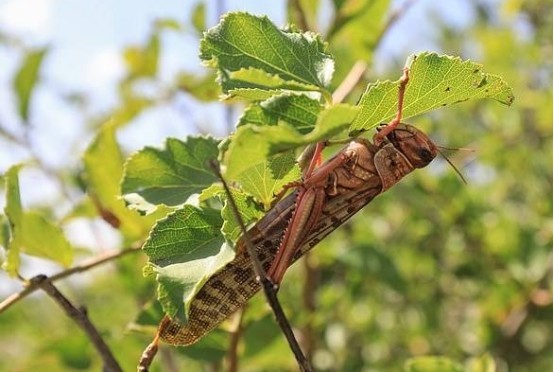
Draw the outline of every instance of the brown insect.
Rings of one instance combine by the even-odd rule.
[[[166,342],[175,345],[188,345],[194,343],[245,304],[261,287],[245,245],[246,238],[253,243],[257,257],[272,282],[278,285],[289,266],[378,195],[391,187],[415,169],[425,167],[436,157],[438,150],[434,143],[422,132],[412,126],[400,123],[405,89],[409,79],[407,68],[400,81],[397,116],[387,125],[381,128],[375,135],[372,143],[364,139],[357,139],[351,142],[320,167],[315,168],[322,149],[322,144],[317,145],[315,153],[302,181],[293,184],[298,190],[276,204],[237,244],[237,255],[233,260],[208,280],[196,295],[190,305],[187,323],[182,324],[166,316],[160,324],[158,336]]]
[[[363,139],[358,139],[351,142],[335,156],[315,171],[312,176],[325,179],[312,188],[319,194],[314,198],[323,198],[321,210],[313,219],[310,228],[304,228],[303,235],[295,241],[290,261],[284,260],[280,267],[286,268],[377,196],[391,187],[415,169],[427,166],[436,156],[438,151],[434,143],[424,133],[412,126],[403,124],[398,125],[382,138],[379,131],[373,143]],[[245,304],[260,288],[249,256],[244,246],[244,239],[249,239],[256,248],[256,254],[266,271],[272,266],[280,245],[284,231],[288,231],[299,198],[293,193],[282,200],[249,231],[247,237],[239,239],[236,257],[205,283],[191,303],[187,324],[183,324],[165,317],[160,326],[160,336],[165,342],[176,345],[188,345],[194,343]],[[318,169],[326,172],[324,177],[318,173]],[[279,273],[276,278],[282,277]]]

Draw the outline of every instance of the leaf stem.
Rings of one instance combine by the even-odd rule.
[[[363,77],[367,69],[367,63],[361,60],[357,60],[353,66],[341,83],[333,93],[332,95],[332,99],[334,103],[339,103],[343,101],[349,93],[353,90]]]
[[[321,89],[320,91],[325,101],[326,106],[330,106],[333,105],[333,97],[331,93],[327,90],[325,89]]]

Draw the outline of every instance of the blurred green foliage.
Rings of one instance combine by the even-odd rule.
[[[489,2],[473,2],[474,18],[469,28],[454,29],[434,15],[433,22],[441,52],[466,57],[465,51],[471,50],[475,59],[509,82],[517,98],[513,106],[509,108],[486,101],[450,107],[412,120],[441,145],[467,147],[475,151],[446,151],[470,182],[465,186],[445,161],[439,161],[388,191],[318,246],[306,260],[295,265],[287,275],[279,295],[293,325],[299,329],[317,370],[367,371],[386,370],[430,370],[447,364],[451,370],[490,371],[492,365],[499,371],[544,371],[552,369],[552,2],[507,0],[493,7]],[[83,333],[49,298],[33,295],[0,315],[0,370],[101,370],[101,361]],[[89,316],[104,336],[124,370],[133,370],[152,333],[129,332],[129,326],[142,307],[154,297],[154,283],[142,277],[143,254],[122,257],[111,265],[84,274],[85,280],[68,279],[58,286],[73,302],[87,306]],[[109,115],[113,129],[128,125],[139,113],[167,102],[168,98],[186,92],[201,101],[216,99],[215,82],[210,78],[189,79],[186,70],[165,87],[159,99],[144,96],[135,86],[141,79],[157,82],[158,59],[165,51],[158,38],[161,32],[180,30],[178,22],[158,22],[142,46],[131,46],[121,53],[126,57],[128,72],[118,87],[121,104],[108,114],[82,112],[95,129]],[[243,320],[244,335],[238,349],[240,370],[294,370],[294,360],[260,295],[249,304]],[[226,333],[218,330],[190,349],[163,347],[152,370],[216,370],[223,367],[228,338]],[[338,41],[333,48],[334,36],[328,39],[343,77],[360,55],[372,64],[378,36],[369,37],[362,13],[348,27],[362,51],[340,50],[347,45],[341,23],[333,24]],[[315,13],[319,8],[305,1],[289,1],[290,22],[317,30]],[[115,179],[105,186],[97,180],[85,179],[69,184],[74,188],[84,185],[95,191],[101,200],[94,200],[97,216],[117,202],[103,196],[103,187],[114,187]],[[351,5],[352,1],[333,1],[338,16],[330,22],[342,22],[363,7]],[[31,92],[20,90],[23,120],[33,115]],[[197,7],[185,29],[203,28],[204,7]],[[383,78],[369,73],[349,98],[354,103],[368,82]],[[135,239],[152,221],[135,220],[136,228],[122,238]],[[35,79],[40,74],[23,59],[19,72],[29,68]],[[404,58],[386,74],[397,76]],[[523,36],[514,21],[524,22],[528,29]],[[10,48],[9,37],[1,35],[0,41]],[[417,358],[437,354],[446,358]],[[90,208],[80,216],[89,218]],[[24,82],[32,90],[34,82]],[[374,24],[387,24],[382,18]],[[3,130],[0,135],[11,140]]]

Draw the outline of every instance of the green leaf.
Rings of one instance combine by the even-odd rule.
[[[483,73],[481,70],[482,66],[468,60],[463,62],[459,57],[440,56],[435,53],[422,53],[408,58],[407,65],[410,69],[409,75],[410,79],[405,92],[403,118],[408,118],[440,107],[475,99],[491,98],[508,105],[512,104],[514,97],[511,89],[499,76]],[[396,114],[398,102],[398,82],[383,81],[369,86],[359,102],[361,109],[350,129],[351,134],[373,128],[381,123],[390,121]]]
[[[264,212],[260,210],[254,202],[249,194],[236,190],[232,190],[231,193],[235,202],[241,218],[247,227],[251,223],[256,221],[263,217]],[[234,212],[228,200],[227,195],[223,194],[221,195],[225,195],[225,202],[221,214],[224,220],[221,231],[226,239],[231,242],[235,243],[242,234],[241,229]]]
[[[405,363],[405,371],[408,372],[460,372],[463,370],[461,365],[449,359],[444,357],[434,356],[426,356],[410,359]]]
[[[156,30],[160,31],[165,29],[168,30],[176,31],[178,32],[183,30],[183,27],[180,21],[177,20],[172,18],[161,18],[155,20],[155,30]]]
[[[284,185],[300,179],[301,175],[301,171],[297,164],[293,152],[289,151],[282,154],[278,154],[269,158],[267,161],[261,162],[251,167],[247,171],[240,173],[237,179],[243,189],[263,204],[267,211],[270,207],[272,201],[278,193],[282,190]]]
[[[486,353],[480,357],[473,358],[469,360],[465,369],[465,372],[496,372],[496,364],[494,358],[490,354]]]
[[[23,165],[14,165],[9,168],[6,172],[3,177],[4,184],[4,188],[6,195],[6,204],[4,210],[6,214],[10,221],[19,221],[22,219],[23,211],[21,203],[20,191],[19,182],[19,172]]]
[[[244,68],[237,71],[229,72],[228,75],[228,81],[225,82],[223,89],[231,96],[231,92],[247,88],[251,89],[274,90],[305,91],[311,91],[315,90],[315,87],[310,85],[290,80],[286,80],[274,74],[269,73],[263,70],[255,68]]]
[[[319,114],[322,111],[323,107],[319,102],[304,95],[299,95],[288,93],[272,97],[258,104],[253,104],[246,110],[244,114],[239,120],[239,125],[249,124],[266,125],[275,125],[280,121],[284,121],[290,124],[301,133],[305,134],[313,130]]]
[[[234,97],[242,99],[249,101],[262,101],[272,97],[273,96],[281,93],[281,90],[269,90],[258,88],[243,88],[239,89],[231,89],[228,93],[230,97]]]
[[[230,242],[235,243],[242,233],[235,215],[228,201],[228,197],[221,183],[215,183],[204,190],[199,196],[199,201],[204,202],[212,198],[217,198],[223,206],[221,210],[221,215],[224,221],[222,226],[221,231],[226,240]],[[231,192],[242,220],[247,225],[263,217],[264,213],[254,201],[250,195],[236,188],[231,188]]]
[[[216,329],[212,331],[198,342],[192,345],[186,347],[182,347],[175,349],[181,354],[191,359],[206,363],[219,364],[228,353],[230,340],[229,333],[219,329]]]
[[[83,158],[85,179],[87,183],[87,191],[102,216],[110,215],[114,216],[121,232],[130,241],[143,238],[155,221],[156,216],[152,215],[142,217],[137,213],[126,208],[124,202],[120,197],[120,183],[123,173],[123,158],[116,139],[115,130],[118,123],[113,121],[104,125],[99,131],[96,137],[86,150]]]
[[[127,327],[128,330],[136,332],[143,333],[153,336],[155,334],[160,322],[165,315],[162,308],[161,304],[157,301],[153,300],[154,301],[149,302],[142,307],[136,317]]]
[[[18,100],[18,112],[24,122],[27,122],[29,118],[29,109],[33,91],[39,79],[39,75],[43,60],[48,50],[47,48],[42,48],[38,49],[32,50],[26,54],[22,63],[13,80],[12,85]]]
[[[306,27],[305,28],[306,30],[313,29],[317,23],[318,19],[318,12],[321,7],[321,0],[299,0],[297,1],[291,1],[287,2],[287,18],[289,23],[297,25],[302,28]],[[301,18],[305,18],[304,22]],[[307,23],[304,26],[303,23]]]
[[[191,16],[191,22],[196,31],[200,34],[206,30],[206,6],[204,2],[200,0],[194,7]]]
[[[47,258],[60,263],[66,267],[70,265],[73,259],[73,251],[69,243],[63,234],[62,230],[51,222],[47,220],[36,212],[29,211],[24,213],[20,222],[21,226],[21,251],[30,255]]]
[[[156,223],[143,247],[144,252],[149,256],[150,264],[157,275],[158,287],[158,298],[167,314],[186,323],[189,303],[197,292],[211,275],[235,257],[233,249],[225,243],[220,231],[223,222],[219,211],[212,209],[199,209],[190,205],[186,205]]]
[[[69,243],[66,239],[61,229],[34,211],[24,212],[21,205],[18,174],[21,167],[20,165],[10,167],[4,176],[6,195],[6,205],[4,211],[8,219],[10,228],[7,246],[8,253],[5,261],[2,266],[11,276],[15,276],[18,271],[20,262],[19,253],[22,252],[33,256],[45,258],[52,260],[66,266],[71,264],[73,257],[73,251]]]
[[[334,66],[331,56],[325,52],[326,46],[316,34],[310,32],[302,33],[281,31],[266,17],[258,17],[245,13],[228,13],[217,26],[205,33],[201,43],[201,59],[211,66],[217,68],[224,93],[230,89],[245,88],[256,88],[256,84],[238,81],[234,81],[231,75],[235,72],[235,78],[244,79],[247,74],[258,74],[254,80],[259,79],[265,74],[290,84],[299,84],[307,89],[314,90],[323,90],[330,82]]]
[[[124,175],[121,188],[123,194],[137,193],[150,203],[155,204],[178,205],[183,203],[193,194],[200,192],[218,179],[209,166],[209,162],[218,158],[218,141],[210,137],[188,137],[185,142],[172,138],[168,139],[163,150],[150,147],[146,147],[129,158],[125,164]]]
[[[338,134],[347,128],[358,112],[358,108],[344,104],[339,104],[331,107],[323,111],[319,116],[314,128],[310,133],[303,135],[289,125],[281,123],[275,126],[263,126],[247,125],[239,128],[233,138],[225,155],[226,175],[229,179],[236,180],[241,174],[261,165],[261,163],[267,162],[267,158],[273,155],[323,140]]]
[[[134,46],[126,48],[123,53],[123,56],[129,70],[129,74],[131,78],[140,77],[153,77],[157,74],[160,50],[161,45],[159,31],[153,32],[145,46]]]
[[[210,73],[199,76],[198,74],[186,73],[180,73],[177,78],[177,82],[178,88],[188,93],[198,100],[204,102],[210,102],[216,100],[219,96],[221,92],[219,87],[216,82],[216,78],[215,73]]]
[[[337,72],[335,79],[342,79],[356,60],[366,61],[371,66],[373,55],[376,49],[377,44],[383,35],[382,33],[387,21],[387,13],[390,7],[391,0],[367,0],[363,1],[349,1],[338,9],[338,14],[330,28],[327,37],[334,56],[342,62],[337,66]]]
[[[0,215],[0,246],[5,247],[3,248],[8,248],[11,234],[10,235],[10,230],[9,223],[5,215]],[[0,266],[2,264],[1,260],[0,262]]]

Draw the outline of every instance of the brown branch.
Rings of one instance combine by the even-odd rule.
[[[157,353],[159,348],[160,335],[170,323],[171,321],[169,317],[165,316],[160,323],[156,334],[153,340],[146,348],[143,352],[139,361],[137,368],[137,372],[148,372],[149,368]]]
[[[83,272],[105,263],[119,258],[131,253],[137,252],[140,248],[139,244],[138,246],[105,253],[99,256],[93,258],[81,264],[60,272],[52,276],[44,278],[44,280],[51,283],[67,277],[76,273]],[[42,274],[30,279],[27,286],[19,292],[11,295],[0,303],[0,314],[16,303],[40,288],[35,282],[35,278],[43,278]]]
[[[118,363],[115,359],[109,348],[102,338],[99,332],[89,319],[85,310],[83,309],[78,309],[49,281],[47,276],[43,275],[38,275],[31,280],[32,285],[43,290],[62,307],[66,314],[80,326],[86,334],[98,352],[103,361],[104,366],[103,370],[111,372],[120,372],[122,370]]]
[[[313,371],[313,369],[303,353],[296,339],[289,322],[278,299],[277,294],[278,286],[273,283],[266,273],[261,263],[256,254],[255,248],[249,239],[245,239],[245,243],[247,251],[251,259],[258,280],[261,284],[268,303],[273,311],[276,320],[287,340],[301,371]],[[247,230],[231,192],[220,171],[218,164],[213,161],[212,166],[214,171],[222,183],[228,198],[229,203],[241,230],[243,236],[247,236]]]

